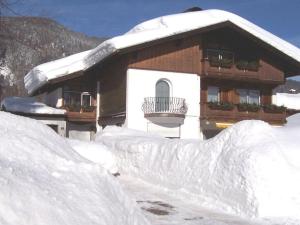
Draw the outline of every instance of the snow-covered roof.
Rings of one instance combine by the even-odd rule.
[[[1,108],[5,108],[5,111],[22,113],[39,114],[47,114],[58,115],[62,115],[66,113],[66,110],[53,108],[46,105],[44,103],[38,102],[33,98],[25,97],[6,97],[1,103]]]
[[[160,39],[191,31],[226,22],[229,22],[248,32],[257,38],[270,45],[300,63],[300,49],[276,36],[241,17],[232,13],[220,10],[211,9],[202,11],[183,13],[165,16],[153,19],[139,24],[123,35],[117,36],[107,40],[102,43],[97,47],[92,50],[70,56],[65,58],[40,65],[31,70],[24,78],[25,86],[29,94],[33,93],[49,81],[59,77],[66,76],[69,74],[80,71],[84,71],[109,56],[123,49]]]

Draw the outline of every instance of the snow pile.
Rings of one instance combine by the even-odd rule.
[[[259,217],[300,217],[300,148],[300,127],[290,130],[289,127],[279,128],[274,128],[262,121],[243,121],[225,130],[214,138],[206,141],[171,140],[160,138],[150,137],[122,136],[114,137],[110,129],[104,137],[105,131],[97,136],[97,141],[113,149],[116,156],[120,173],[135,176],[154,184],[170,189],[175,193],[187,193],[207,207],[242,216]],[[293,144],[290,139],[285,137],[293,137]]]
[[[111,174],[117,173],[118,169],[116,164],[116,160],[114,154],[104,145],[103,145],[89,141],[81,141],[72,139],[68,139],[68,142],[74,150],[87,159],[91,161],[99,164],[104,168],[108,170]]]
[[[25,97],[6,97],[1,103],[1,108],[5,110],[5,111],[14,112],[26,113],[37,114],[53,114],[62,115],[66,113],[66,110],[62,109],[58,109],[45,105],[44,103],[38,102],[33,98]]]
[[[85,224],[110,225],[134,225],[149,224],[141,213],[134,202],[125,195],[116,179],[105,171],[102,167],[82,158],[70,147],[66,141],[49,128],[37,121],[7,113],[0,112],[0,202],[0,225],[7,225],[36,225],[40,224],[47,225],[81,225]]]
[[[291,109],[293,109],[300,110],[300,94],[296,94],[282,93],[277,93],[275,97],[274,95],[274,102],[279,106],[283,105],[288,108]]]
[[[138,25],[128,32],[123,35],[115,37],[105,41],[94,49],[58,60],[40,65],[29,72],[24,79],[26,89],[30,95],[49,81],[56,78],[80,71],[84,71],[109,56],[123,49],[141,44],[191,31],[226,22],[230,22],[253,35],[257,38],[270,45],[299,62],[300,62],[300,51],[298,48],[250,22],[237,15],[221,10],[203,10],[203,11],[183,13],[161,17],[147,21]]]

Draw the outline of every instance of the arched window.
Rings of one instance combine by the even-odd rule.
[[[155,111],[158,112],[165,112],[169,110],[170,96],[170,86],[168,82],[164,80],[160,80],[156,83],[156,87],[155,94],[156,94],[155,99]]]

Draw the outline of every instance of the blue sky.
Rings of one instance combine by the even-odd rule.
[[[207,9],[214,8],[227,10],[237,14],[249,20],[281,37],[290,41],[300,47],[300,27],[299,23],[300,19],[300,0],[143,0],[49,0],[22,0],[18,4],[13,7],[20,14],[25,15],[46,16],[54,19],[74,30],[93,36],[102,36],[109,37],[121,34],[125,32],[135,25],[143,21],[156,17],[164,15],[178,13],[190,7],[197,6]]]

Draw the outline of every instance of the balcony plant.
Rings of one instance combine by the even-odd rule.
[[[269,105],[264,105],[264,112],[269,113],[284,113],[286,111],[286,107],[284,106],[279,106],[272,104],[267,104]]]
[[[224,58],[220,59],[219,56],[212,56],[209,58],[210,66],[214,67],[231,68],[233,64],[233,59],[229,58]]]
[[[240,112],[255,112],[259,111],[260,107],[258,104],[252,103],[254,104],[244,103],[239,103],[241,104],[237,104],[237,107]]]
[[[83,106],[81,107],[82,111],[83,112],[93,112],[95,110],[95,106]]]
[[[234,106],[234,104],[233,103],[225,102],[208,102],[208,106],[210,109],[217,110],[222,110],[229,111],[233,110]]]
[[[256,71],[258,71],[259,67],[259,62],[255,60],[250,61],[248,60],[238,60],[236,63],[236,67],[241,70]]]
[[[72,112],[80,112],[81,108],[81,106],[76,104],[71,104],[73,105],[65,105],[64,108],[69,111]]]

